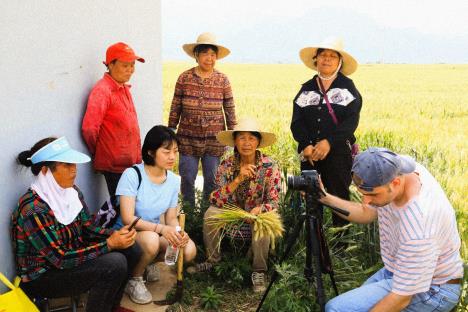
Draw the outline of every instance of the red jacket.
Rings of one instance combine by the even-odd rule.
[[[96,83],[89,96],[87,106],[82,125],[82,134],[87,145],[93,157],[94,168],[99,171],[103,171],[121,173],[127,168],[142,161],[141,154],[141,145],[140,132],[136,113],[132,97],[129,90],[131,86],[126,84],[122,86],[115,82],[107,72],[103,78]]]

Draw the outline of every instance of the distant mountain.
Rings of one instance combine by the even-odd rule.
[[[232,53],[229,57],[229,62],[253,63],[299,63],[298,51],[303,47],[314,45],[330,35],[342,37],[345,41],[345,49],[358,59],[359,63],[468,63],[468,34],[460,36],[444,35],[432,35],[424,34],[414,29],[384,28],[375,21],[365,15],[335,8],[306,9],[300,17],[265,19],[259,13],[258,18],[247,20],[230,20],[228,12],[224,23],[209,24],[209,18],[205,23],[195,19],[180,21],[163,14],[163,60],[188,60],[180,46],[190,38],[194,41],[196,35],[209,29],[217,35],[221,42],[231,49]]]

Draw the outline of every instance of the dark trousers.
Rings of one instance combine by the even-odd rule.
[[[110,196],[114,195],[115,194],[118,183],[122,174],[123,173],[106,172],[102,172],[103,176],[104,175],[108,190]]]
[[[110,312],[114,307],[118,307],[122,298],[125,286],[130,277],[133,270],[139,260],[141,254],[141,250],[137,243],[124,250],[113,251],[86,262],[74,268],[61,270],[56,269],[52,269],[41,275],[38,279],[21,284],[21,288],[27,293],[30,298],[38,297],[51,298],[67,297],[73,295],[77,295],[89,291],[86,309],[87,312]]]
[[[322,181],[328,193],[335,195],[343,199],[348,200],[350,199],[350,193],[349,189],[351,182],[351,178],[352,158],[350,153],[346,154],[338,154],[330,152],[324,160],[315,162],[313,166],[309,161],[301,163],[301,170],[316,170],[321,176]],[[333,213],[333,226],[340,226],[340,227],[349,223],[347,220],[343,219],[337,215]]]

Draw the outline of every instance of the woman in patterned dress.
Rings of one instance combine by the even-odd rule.
[[[281,187],[281,179],[279,167],[272,159],[260,152],[258,148],[266,147],[273,144],[276,140],[275,134],[262,131],[255,119],[247,118],[239,121],[238,125],[232,130],[220,132],[217,137],[220,142],[226,145],[234,147],[234,154],[221,162],[216,174],[216,188],[212,193],[210,199],[211,205],[205,213],[203,231],[207,257],[206,262],[196,265],[199,271],[210,269],[214,263],[220,261],[221,257],[219,248],[220,244],[220,235],[213,230],[213,226],[206,222],[208,218],[219,213],[224,204],[228,203],[233,204],[255,215],[279,208],[279,195]],[[267,264],[270,242],[268,237],[264,237],[257,240],[252,240],[250,250],[253,257],[252,267],[253,271],[252,275],[253,291],[258,292],[265,290],[265,273],[267,269]],[[252,230],[251,226],[241,227],[239,235],[250,238]]]
[[[183,45],[184,51],[191,57],[195,58],[198,65],[182,73],[177,81],[169,116],[169,127],[177,131],[180,155],[179,164],[179,173],[181,177],[181,187],[184,203],[194,207],[195,203],[194,186],[199,164],[201,161],[204,181],[203,190],[203,199],[207,200],[215,186],[214,181],[216,169],[224,152],[224,146],[216,140],[216,135],[221,131],[233,128],[236,123],[233,97],[229,80],[226,75],[215,69],[216,60],[226,57],[230,52],[227,48],[216,43],[215,35],[208,33],[203,33],[198,37],[197,42]]]

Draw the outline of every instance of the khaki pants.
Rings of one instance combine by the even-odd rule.
[[[207,218],[208,218],[221,212],[220,209],[214,206],[210,206],[204,215],[203,234],[204,242],[207,254],[207,262],[218,262],[221,260],[220,247],[220,232],[216,233],[213,226],[211,226],[206,222]],[[252,239],[250,248],[247,254],[251,254],[253,256],[253,260],[252,265],[253,271],[267,271],[267,264],[269,249],[270,241],[269,237],[265,237],[255,241]]]

